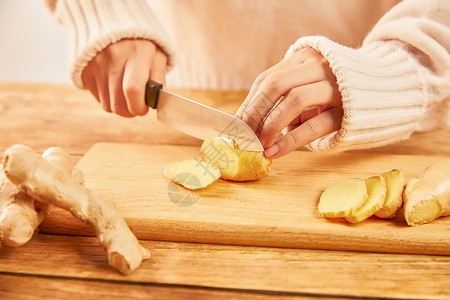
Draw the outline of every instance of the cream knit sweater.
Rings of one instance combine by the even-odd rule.
[[[283,58],[288,48],[286,56],[303,47],[311,47],[322,53],[329,63],[337,79],[342,96],[344,112],[341,129],[310,144],[310,148],[315,151],[344,150],[375,147],[407,139],[415,132],[427,131],[450,126],[450,0],[405,0],[394,7],[396,0],[225,0],[152,0],[150,9],[145,0],[45,0],[53,15],[68,29],[70,45],[69,62],[72,79],[75,85],[82,88],[81,73],[89,61],[106,46],[124,38],[142,38],[154,41],[168,54],[170,71],[167,84],[172,87],[215,89],[248,89],[257,75]]]

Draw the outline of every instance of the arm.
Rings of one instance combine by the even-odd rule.
[[[278,148],[273,157],[278,157],[308,143],[311,149],[317,151],[360,149],[380,146],[400,141],[408,138],[415,132],[427,131],[450,126],[450,107],[449,103],[450,91],[450,40],[450,21],[448,17],[450,10],[450,2],[443,0],[424,1],[416,0],[406,0],[395,7],[383,17],[368,35],[360,49],[353,49],[335,43],[324,37],[301,37],[289,50],[284,60],[274,68],[277,73],[269,70],[255,84],[238,113],[254,130],[258,130],[268,152],[270,148]],[[303,109],[294,117],[288,116],[291,122],[288,133],[277,139],[280,128],[271,124],[283,119],[286,111],[292,111],[293,105],[282,110],[272,110],[259,119],[259,123],[250,121],[248,115],[255,115],[256,105],[249,105],[258,94],[275,95],[274,106],[283,95],[289,98],[297,89],[301,91],[300,96],[295,97],[308,104],[303,106],[309,109],[318,108],[314,115],[308,118]],[[294,69],[296,64],[303,65],[303,73],[293,73],[298,79],[292,80],[288,72],[281,73],[280,70]],[[318,83],[322,81],[322,87],[304,92],[306,86]],[[326,63],[317,58],[315,54],[304,55],[312,49],[321,54]],[[317,61],[307,69],[303,61]],[[305,121],[298,120],[302,114]]]
[[[172,43],[145,0],[44,0],[53,16],[67,28],[69,39],[69,67],[72,80],[77,87],[89,89],[106,111],[129,117],[147,113],[148,109],[143,103],[145,84],[149,79],[164,83],[165,73],[173,64],[174,60]]]

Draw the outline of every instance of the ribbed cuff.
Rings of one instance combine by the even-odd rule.
[[[396,42],[374,42],[357,50],[340,45],[324,37],[306,37],[300,39],[289,48],[286,57],[305,47],[310,47],[321,53],[328,61],[335,76],[342,96],[343,110],[341,129],[311,143],[308,147],[314,151],[342,151],[354,149],[372,148],[397,142],[409,138],[416,129],[417,124],[423,116],[427,99],[426,90],[419,74],[416,63],[409,56]]]
[[[72,80],[77,87],[83,88],[82,73],[87,64],[91,61],[96,54],[101,51],[109,45],[125,38],[140,38],[150,40],[159,46],[168,55],[168,70],[174,65],[174,48],[163,27],[161,26],[145,0],[80,0],[76,1],[72,0],[65,0],[59,1],[55,10],[55,16],[59,21],[65,25],[68,30],[70,38],[69,69]]]

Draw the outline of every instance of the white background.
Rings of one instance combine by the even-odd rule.
[[[64,83],[70,83],[67,67],[67,41],[65,29],[51,16],[42,0],[0,0],[0,81],[7,81],[51,82]]]

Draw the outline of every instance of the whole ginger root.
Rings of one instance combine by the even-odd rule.
[[[28,147],[21,145],[15,145],[5,151],[3,161],[4,174],[21,191],[40,202],[55,205],[69,211],[75,216],[91,225],[94,229],[101,243],[107,252],[109,264],[121,273],[125,275],[137,268],[143,260],[150,257],[148,250],[142,247],[123,219],[110,202],[102,200],[90,190],[80,184],[80,178],[78,173],[75,180],[67,169],[56,164],[57,158],[51,162],[43,158]]]
[[[23,245],[31,239],[36,229],[48,213],[48,204],[37,201],[16,187],[5,175],[2,168],[0,168],[0,237],[6,245],[15,247]],[[43,158],[70,174],[73,169],[73,164],[69,155],[60,148],[56,147],[51,147],[42,154]],[[77,170],[77,176],[81,178],[83,177]]]
[[[0,238],[7,246],[20,246],[28,242],[31,238],[35,230],[43,219],[46,212],[46,205],[40,207],[40,209],[36,209],[35,204],[35,200],[33,199],[25,193],[18,190],[16,186],[8,180],[2,171],[0,175],[1,186],[0,187]]]
[[[439,217],[450,215],[450,160],[445,160],[428,166],[419,178],[416,178],[409,181],[403,193],[404,205],[404,216],[409,226],[414,226],[424,224],[430,222]]]

